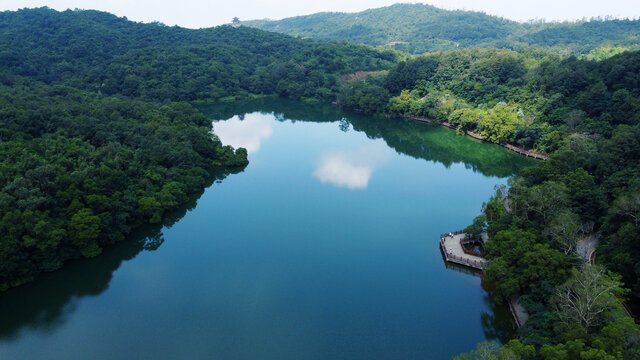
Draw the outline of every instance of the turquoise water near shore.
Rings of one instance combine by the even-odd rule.
[[[476,272],[445,264],[438,246],[438,234],[467,226],[493,191],[494,185],[506,183],[507,177],[533,162],[497,146],[456,135],[454,131],[417,122],[374,118],[343,112],[333,107],[275,100],[253,102],[202,106],[202,111],[212,118],[214,131],[225,143],[248,148],[250,164],[245,170],[212,184],[197,198],[157,226],[140,230],[96,259],[77,261],[35,282],[0,294],[0,359],[127,359],[150,358],[195,359],[444,359],[471,349],[482,340],[506,341],[513,333],[509,310],[489,299]]]

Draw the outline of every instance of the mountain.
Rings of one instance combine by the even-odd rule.
[[[553,23],[540,22],[532,23],[521,23],[479,12],[441,9],[433,6],[421,4],[396,4],[391,6],[367,10],[357,13],[320,13],[283,19],[278,21],[264,20],[244,21],[243,25],[305,38],[327,41],[332,40],[366,44],[374,46],[385,45],[413,53],[420,53],[474,46],[489,47],[512,48],[530,45],[552,48],[566,52],[587,53],[593,49],[604,46],[637,46],[640,35],[640,20],[602,20],[598,19],[590,21]]]

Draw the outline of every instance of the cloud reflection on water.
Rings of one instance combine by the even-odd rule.
[[[260,148],[262,142],[272,136],[273,132],[273,128],[270,119],[261,114],[247,114],[242,118],[235,116],[229,120],[214,122],[213,126],[214,133],[218,136],[224,145],[230,145],[237,149],[239,147],[245,148],[249,154],[257,152]]]
[[[366,189],[373,172],[389,160],[391,155],[391,151],[383,142],[376,142],[356,151],[339,151],[327,153],[322,156],[313,174],[313,176],[323,183],[328,183],[337,187],[341,187],[351,189]]]

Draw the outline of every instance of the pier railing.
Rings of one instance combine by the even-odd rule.
[[[472,250],[467,249],[464,245],[475,242],[479,242],[478,241],[473,239],[461,238],[460,241],[460,245],[462,249],[465,254],[479,257],[483,257],[483,256],[480,252]]]
[[[535,158],[541,160],[546,160],[550,157],[547,154],[535,152],[535,151],[525,149],[511,144],[505,143],[501,144],[501,145],[513,151],[526,156]]]
[[[447,254],[447,258],[451,261],[456,263],[465,265],[470,266],[476,268],[482,269],[486,268],[489,264],[490,263],[486,260],[474,260],[462,257],[452,254]]]
[[[458,231],[446,233],[440,234],[440,238],[442,239],[448,236],[455,235],[463,234],[464,232],[464,230],[458,230]]]

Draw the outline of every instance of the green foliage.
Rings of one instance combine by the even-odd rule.
[[[561,57],[552,52],[522,47],[520,52],[492,49],[446,51],[398,61],[398,52],[340,43],[318,43],[243,27],[195,30],[137,23],[96,11],[57,11],[45,8],[0,13],[0,232],[0,291],[30,280],[42,272],[58,269],[69,259],[97,256],[105,246],[120,240],[141,224],[162,222],[165,215],[230,168],[247,165],[247,150],[225,147],[210,131],[210,122],[184,101],[205,100],[233,101],[271,95],[309,101],[337,99],[338,104],[368,113],[426,117],[478,134],[495,143],[507,142],[552,153],[551,158],[510,181],[510,190],[500,186],[468,231],[477,236],[486,227],[490,237],[486,250],[491,262],[484,279],[501,298],[522,295],[531,316],[521,341],[512,341],[501,348],[485,343],[465,358],[512,359],[527,358],[633,359],[640,355],[637,326],[619,314],[616,298],[608,298],[595,322],[569,321],[575,312],[560,303],[562,290],[573,301],[603,284],[613,284],[618,295],[619,280],[614,274],[579,291],[582,275],[571,270],[578,260],[571,252],[582,233],[601,233],[598,260],[621,275],[633,298],[640,298],[640,127],[640,52],[597,51],[583,58]],[[518,43],[541,44],[583,53],[600,46],[627,46],[628,35],[638,33],[638,21],[624,20],[550,24],[518,24],[476,13],[443,11],[427,6],[406,4],[365,12],[357,25],[344,14],[315,15],[316,25],[336,32],[334,36],[379,44],[398,39],[398,34],[432,34],[432,38],[410,41],[409,51],[478,45],[515,48]],[[448,165],[466,158],[483,173],[506,174],[499,161],[460,149],[442,152],[447,140],[429,138],[434,133],[407,123],[400,132],[368,120],[351,124],[373,136],[382,136],[395,149],[418,158],[436,159]],[[372,24],[395,28],[386,39]],[[296,27],[307,19],[282,20]],[[423,142],[432,144],[427,155]],[[347,29],[339,23],[352,21]],[[409,22],[414,33],[405,31]]]
[[[480,239],[481,235],[486,229],[487,224],[487,220],[486,215],[482,214],[473,219],[473,223],[464,229],[464,233],[472,238],[476,239]]]
[[[509,181],[509,189],[498,187],[496,193],[484,207],[490,239],[485,249],[491,263],[486,270],[484,280],[494,294],[503,297],[521,296],[520,301],[530,313],[530,318],[520,332],[523,343],[534,345],[537,352],[536,359],[635,359],[640,353],[640,329],[623,311],[620,303],[629,294],[636,303],[639,293],[638,279],[640,275],[638,217],[640,213],[640,183],[638,173],[638,125],[632,126],[621,124],[613,131],[611,138],[595,139],[577,134],[561,140],[550,159],[524,171]],[[601,234],[597,256],[598,262],[619,273],[610,273],[600,266],[593,265],[577,266],[582,260],[577,258],[575,251],[577,243],[584,237],[597,238]],[[623,282],[630,290],[623,289]]]
[[[452,358],[452,360],[524,360],[535,359],[536,352],[534,347],[530,345],[523,345],[519,340],[511,340],[508,343],[501,347],[494,342],[483,342],[478,344],[476,349],[467,354],[462,354]]]
[[[541,287],[543,283],[560,284],[567,278],[570,267],[570,262],[562,253],[550,248],[547,244],[541,244],[536,234],[516,228],[503,230],[496,233],[487,244],[485,250],[487,258],[493,260],[485,271],[485,281],[494,285],[494,294],[500,297],[509,298],[530,291],[535,288]]]
[[[339,95],[337,101],[340,105],[347,108],[358,109],[366,113],[380,113],[384,111],[388,102],[390,97],[389,93],[382,85],[380,75],[369,75],[365,77],[348,81],[342,83]]]
[[[88,257],[93,257],[98,255],[101,251],[101,250],[96,241],[100,233],[100,217],[93,215],[92,209],[84,208],[74,214],[69,221],[68,230],[72,244],[79,249],[83,256]]]

